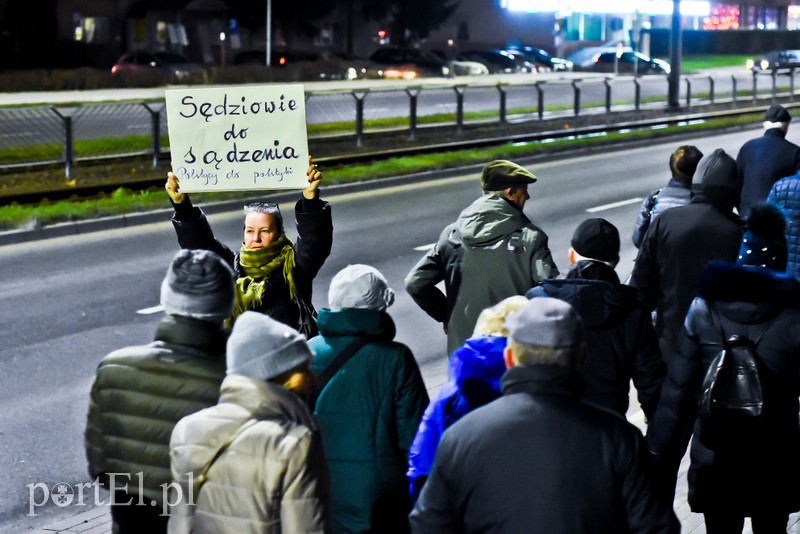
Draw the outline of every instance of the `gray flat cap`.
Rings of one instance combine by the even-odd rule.
[[[548,297],[536,297],[518,311],[508,315],[503,324],[508,333],[508,337],[519,343],[535,346],[550,347],[558,349],[582,346],[583,340],[583,322],[572,306],[561,300]]]

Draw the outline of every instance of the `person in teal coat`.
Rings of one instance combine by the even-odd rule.
[[[411,509],[406,472],[409,450],[421,418],[429,400],[419,368],[410,349],[403,344],[393,341],[396,331],[394,322],[385,310],[394,301],[394,294],[381,273],[370,266],[357,264],[346,267],[332,279],[328,295],[329,307],[319,310],[318,323],[320,334],[308,342],[314,356],[310,368],[318,380],[328,374],[325,370],[339,354],[357,348],[353,354],[326,383],[321,383],[315,410],[329,462],[333,500],[334,532],[408,532],[408,514]],[[364,344],[356,348],[355,342]]]

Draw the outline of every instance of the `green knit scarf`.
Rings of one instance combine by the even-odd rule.
[[[263,300],[266,278],[278,269],[282,269],[284,279],[288,285],[291,299],[296,300],[297,291],[294,279],[295,254],[292,242],[283,234],[282,236],[267,246],[257,249],[251,249],[243,244],[239,254],[239,263],[245,275],[237,279],[235,283],[235,304],[231,318],[231,322],[247,310],[253,310],[260,306]]]

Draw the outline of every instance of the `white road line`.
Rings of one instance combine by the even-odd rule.
[[[435,242],[431,244],[419,246],[414,248],[415,251],[427,251],[431,249],[435,246]]]
[[[631,204],[638,203],[642,202],[643,198],[637,197],[603,205],[587,209],[586,212],[591,213],[595,213],[620,207],[625,206]]]
[[[164,310],[164,306],[159,305],[139,310],[136,312],[137,314],[148,315],[158,313]]]

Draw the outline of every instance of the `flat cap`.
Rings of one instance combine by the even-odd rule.
[[[764,120],[768,122],[787,123],[791,121],[791,117],[788,111],[782,106],[776,104],[769,107],[764,116]]]
[[[485,165],[481,175],[481,186],[484,191],[500,191],[512,186],[530,184],[534,183],[538,178],[526,169],[510,161],[504,160],[494,160]]]
[[[562,300],[548,297],[536,297],[518,311],[508,315],[504,322],[504,326],[508,333],[508,337],[516,342],[528,345],[561,349],[582,346],[584,326],[581,319],[573,307]]]

